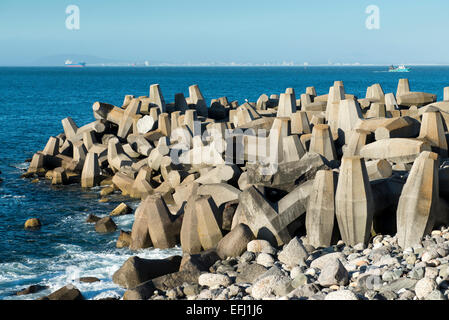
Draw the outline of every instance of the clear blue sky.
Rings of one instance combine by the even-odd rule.
[[[449,42],[446,35],[449,30],[449,1],[445,0],[368,0],[317,0],[313,1],[291,0],[266,1],[262,0],[167,0],[163,1],[143,0],[68,0],[32,0],[0,0],[0,65],[20,65],[29,63],[41,57],[64,54],[80,54],[125,61],[207,62],[217,61],[261,63],[271,61],[291,61],[318,64],[333,62],[354,62],[379,64],[418,63],[430,63],[449,64]],[[67,30],[65,26],[66,15],[65,10],[70,3],[80,7],[80,30],[74,31]],[[365,29],[366,7],[373,4],[380,8],[380,30]]]

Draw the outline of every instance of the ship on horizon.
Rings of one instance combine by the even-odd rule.
[[[65,66],[68,67],[85,67],[86,63],[85,62],[81,62],[75,63],[71,60],[69,59],[65,61]]]
[[[392,65],[389,68],[389,72],[409,72],[410,70],[410,68],[408,68],[404,65],[403,64],[396,67]]]

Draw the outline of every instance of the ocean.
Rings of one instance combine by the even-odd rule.
[[[25,160],[31,158],[34,152],[43,149],[49,137],[63,132],[61,120],[69,116],[80,126],[94,120],[91,107],[95,100],[121,106],[126,93],[138,96],[148,95],[150,84],[159,83],[166,101],[173,102],[175,93],[182,92],[188,97],[188,86],[198,84],[207,102],[214,98],[227,96],[229,100],[254,101],[263,93],[270,95],[284,92],[287,87],[295,88],[298,99],[308,86],[315,86],[317,94],[326,94],[335,80],[343,80],[346,92],[364,98],[367,86],[380,82],[385,93],[396,92],[398,78],[409,77],[412,91],[423,91],[435,94],[442,101],[444,87],[449,85],[449,67],[436,67],[413,67],[410,73],[387,73],[388,67],[149,67],[108,68],[94,67],[79,68],[50,67],[1,67],[0,72],[0,176],[3,180],[0,185],[0,299],[34,299],[48,294],[69,283],[74,283],[87,299],[97,299],[122,295],[124,290],[112,282],[112,274],[133,254],[143,258],[162,258],[182,252],[179,247],[167,250],[149,249],[133,252],[127,249],[116,249],[115,244],[120,229],[131,230],[134,215],[113,218],[118,226],[117,232],[105,235],[96,233],[93,225],[84,222],[89,214],[105,216],[123,200],[135,209],[140,202],[116,195],[109,196],[111,202],[100,203],[99,187],[85,192],[77,186],[53,187],[47,180],[34,183],[20,177],[28,165]],[[46,290],[30,295],[16,297],[15,292],[35,284],[47,286]],[[26,220],[32,217],[38,217],[44,226],[38,231],[26,231],[23,227]],[[91,276],[99,278],[100,282],[89,284],[77,283],[76,278]]]

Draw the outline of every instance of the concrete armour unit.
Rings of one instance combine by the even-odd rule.
[[[222,218],[218,209],[211,196],[200,196],[195,202],[196,215],[197,223],[197,229],[200,242],[204,250],[208,250],[216,247],[218,243],[223,237],[220,227]]]
[[[398,243],[403,249],[420,243],[421,239],[432,231],[437,213],[437,209],[439,196],[439,183],[438,168],[439,162],[437,154],[432,152],[422,152],[414,163],[403,189],[399,201],[397,211],[397,231]]]
[[[145,209],[141,202],[141,204],[135,211],[134,217],[135,216],[131,234],[131,242],[129,246],[130,250],[137,250],[147,248],[152,246],[151,238],[150,237],[148,227],[148,211],[144,210]]]
[[[397,103],[400,105],[411,107],[412,106],[423,106],[436,101],[436,95],[424,92],[409,92],[411,93],[404,94],[397,97]]]
[[[352,131],[347,142],[347,144],[344,148],[344,155],[349,156],[353,156],[360,155],[360,151],[362,147],[366,145],[367,138],[368,132],[360,129],[356,129]]]
[[[397,97],[401,95],[406,94],[410,92],[410,87],[409,80],[405,78],[403,79],[399,79],[397,88],[396,97]]]
[[[176,226],[174,222],[175,217],[170,212],[163,198],[159,196],[148,196],[142,203],[145,211],[148,211],[148,229],[151,240],[153,244],[154,248],[165,249],[171,248],[176,245],[180,230]]]
[[[338,159],[337,158],[336,150],[329,125],[325,124],[321,124],[314,126],[310,143],[309,152],[314,152],[319,154],[326,158],[326,159],[330,161]]]
[[[238,209],[239,213],[235,213],[232,224],[234,226],[243,223],[249,226],[256,238],[267,240],[273,245],[280,246],[289,242],[291,238],[287,228],[291,221],[288,217],[284,217],[275,210],[272,206],[255,187],[252,186],[242,192],[239,199],[239,205]]]
[[[369,178],[370,181],[381,179],[388,178],[392,175],[392,167],[390,163],[388,161],[381,159],[382,160],[377,160],[367,161],[366,164],[367,171]]]
[[[207,105],[205,100],[198,86],[196,84],[189,87],[189,97],[190,103],[194,104],[195,105],[195,109],[197,112],[199,116],[207,117],[208,115]]]
[[[418,139],[424,139],[429,142],[434,152],[438,153],[442,158],[448,158],[448,147],[442,117],[440,111],[435,112],[425,112],[422,117],[420,132]]]
[[[351,99],[346,99],[340,101],[338,113],[338,134],[343,144],[346,140],[347,135],[349,139],[349,134],[355,127],[359,119],[363,118],[362,113],[360,107],[357,102]]]
[[[293,136],[288,136],[283,138],[282,140],[283,150],[283,162],[299,161],[304,155],[306,152],[304,148],[299,139],[298,135],[291,135]]]
[[[107,154],[109,165],[116,171],[120,171],[120,167],[121,168],[125,166],[131,166],[134,162],[127,156],[117,138],[113,138],[108,141],[108,156]]]
[[[386,111],[400,110],[398,105],[395,97],[393,93],[389,93],[385,95],[385,99]]]
[[[187,202],[184,208],[184,215],[180,235],[180,239],[182,251],[189,254],[200,254],[202,247],[198,232],[198,221],[196,215],[196,211],[195,202],[196,198],[193,194]]]
[[[407,116],[403,117],[399,117],[386,120],[382,123],[380,123],[379,127],[375,131],[375,139],[378,140],[394,138],[408,138],[417,137],[420,129],[420,124],[417,120]]]
[[[335,85],[332,87],[330,87],[327,101],[326,112],[326,119],[331,129],[332,134],[335,139],[338,135],[338,123],[339,109],[340,101],[345,99],[344,87],[342,86]]]
[[[267,104],[269,100],[269,98],[266,94],[262,94],[258,99],[256,105],[256,109],[259,110],[266,110],[267,108]]]
[[[153,192],[153,189],[150,183],[150,181],[152,177],[152,172],[151,168],[147,167],[142,167],[139,171],[137,176],[133,183],[131,188],[132,192],[131,191],[130,196],[133,198],[140,198],[144,199],[145,198]]]
[[[367,244],[369,238],[372,225],[374,209],[374,205],[372,192],[364,160],[359,156],[352,156],[348,157],[344,156],[342,159],[335,198],[336,210],[336,215],[341,236],[345,244],[350,245],[355,245],[359,243]]]
[[[311,133],[311,129],[307,114],[305,111],[297,111],[291,115],[291,128],[292,134],[298,134]]]
[[[133,117],[135,117],[140,111],[141,101],[137,99],[133,99],[123,113],[123,115],[118,125],[119,127],[117,133],[117,137],[124,139],[126,139],[127,136],[130,132],[132,128],[133,124]]]
[[[337,182],[337,177],[336,173],[330,170],[321,170],[317,172],[309,198],[306,216],[306,223],[307,239],[308,243],[317,248],[320,247],[327,247],[331,245],[335,231],[336,224],[335,223],[335,193]]]
[[[142,134],[144,134],[153,130],[156,121],[153,118],[153,117],[149,115],[145,115],[145,116],[138,120],[137,125],[137,133]]]
[[[101,172],[98,159],[98,154],[89,152],[86,157],[82,171],[81,180],[81,185],[84,189],[85,188],[93,187],[99,184],[99,180]]]
[[[183,93],[179,93],[175,94],[175,109],[176,111],[180,111],[183,115],[188,109],[188,107],[187,102]]]
[[[280,96],[277,114],[277,117],[289,117],[294,113],[296,112],[296,100],[293,94],[289,93],[284,93],[280,95]]]
[[[50,137],[43,151],[43,153],[44,155],[55,156],[59,153],[59,149],[60,139],[52,136],[53,137]]]
[[[413,163],[422,151],[431,151],[430,145],[426,142],[415,139],[397,138],[392,139],[384,139],[366,145],[361,149],[360,154],[363,157],[367,159],[384,159],[396,163]]]
[[[159,84],[153,84],[151,85],[150,86],[149,92],[150,106],[152,107],[157,106],[160,110],[161,114],[162,113],[166,112],[166,104],[161,91]]]

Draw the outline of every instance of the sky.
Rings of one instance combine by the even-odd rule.
[[[148,0],[52,0],[0,0],[0,65],[26,65],[37,64],[47,57],[77,55],[87,55],[110,61],[141,61],[179,63],[223,62],[256,63],[291,61],[301,64],[306,62],[310,64],[345,63],[378,64],[449,64],[449,41],[447,41],[449,0],[368,0],[306,0],[238,0],[166,0],[162,1]],[[66,7],[75,4],[80,10],[80,30],[66,29]],[[379,7],[379,29],[368,29],[365,22],[370,15],[365,10],[370,4]]]

